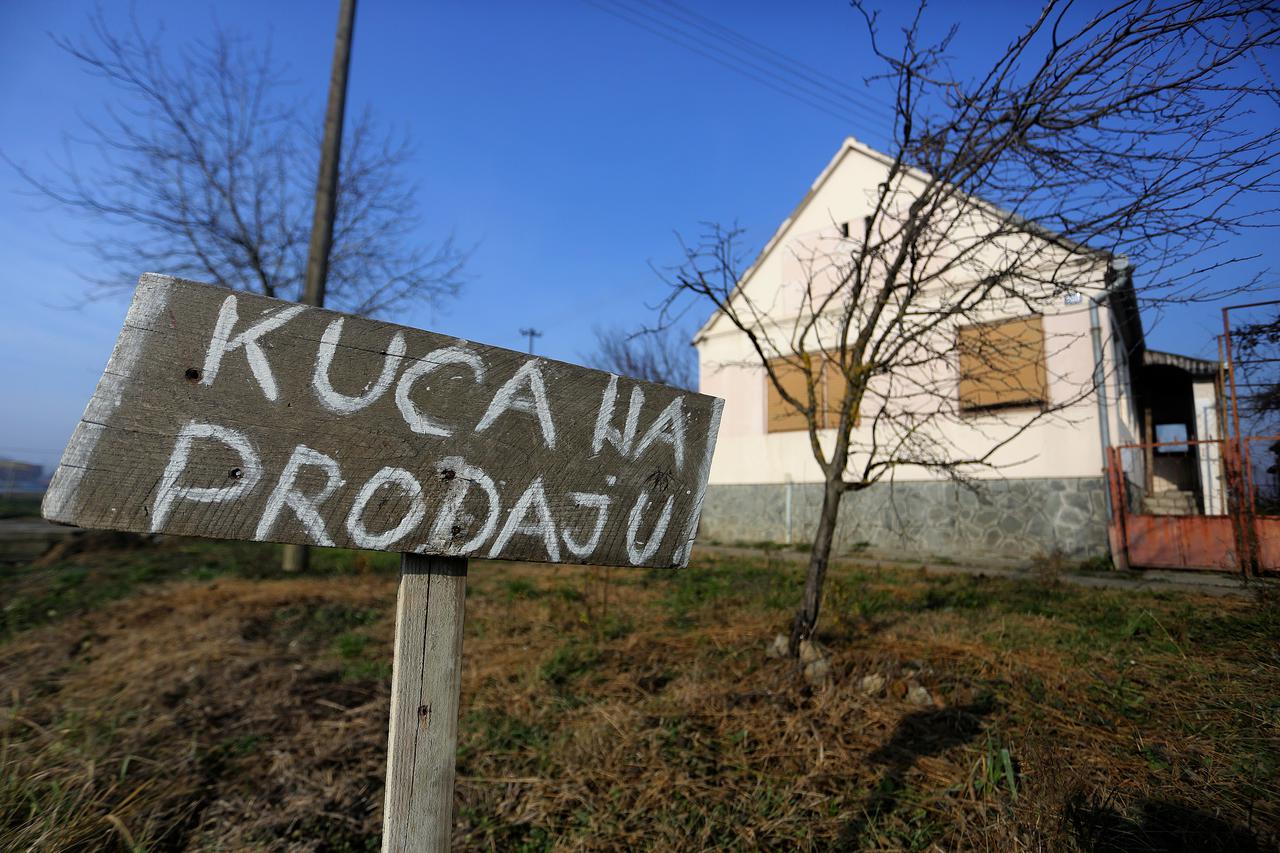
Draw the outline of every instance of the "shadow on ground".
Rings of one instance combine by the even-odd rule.
[[[984,730],[984,721],[996,708],[995,702],[988,698],[976,702],[939,710],[915,712],[902,717],[889,740],[869,755],[871,762],[884,768],[877,783],[860,810],[860,816],[844,827],[840,839],[839,849],[857,849],[864,834],[868,828],[891,815],[898,806],[899,795],[905,786],[905,776],[920,758],[938,755],[956,746],[972,741]]]
[[[1070,832],[1081,849],[1090,853],[1261,853],[1278,849],[1279,838],[1263,840],[1249,828],[1236,825],[1209,813],[1175,801],[1154,799],[1139,801],[1124,814],[1105,802],[1100,803],[1078,795],[1067,801],[1065,815]]]

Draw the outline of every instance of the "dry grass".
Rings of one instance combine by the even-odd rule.
[[[775,561],[703,556],[683,574],[496,564],[474,565],[468,599],[455,847],[500,850],[601,849],[1271,850],[1280,821],[1280,631],[1275,604],[1116,592],[885,570],[833,573],[823,637],[833,667],[828,684],[810,687],[790,663],[763,654],[799,594],[800,568]],[[335,555],[326,569],[340,577],[273,578],[271,550],[173,542],[150,556],[146,580],[219,576],[141,588],[119,583],[119,566],[137,565],[139,554],[104,554],[5,578],[0,588],[26,609],[0,651],[0,850],[377,850],[382,793],[394,579],[388,564]],[[40,584],[79,569],[75,599],[38,625]],[[871,696],[859,689],[864,675],[884,675],[885,687]],[[914,685],[929,691],[927,706],[906,701]],[[91,595],[108,578],[111,595]]]

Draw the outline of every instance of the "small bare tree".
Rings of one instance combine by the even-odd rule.
[[[1280,308],[1273,308],[1270,317],[1247,323],[1233,332],[1236,351],[1233,358],[1237,375],[1235,384],[1243,390],[1244,415],[1251,421],[1251,428],[1258,433],[1273,432],[1280,417]]]
[[[141,271],[154,270],[190,276],[281,299],[301,299],[319,143],[317,121],[300,121],[301,108],[269,50],[221,29],[207,41],[186,46],[176,61],[162,50],[160,34],[146,35],[135,18],[128,33],[112,32],[100,11],[91,20],[91,37],[80,42],[55,41],[89,73],[107,80],[121,96],[101,121],[85,120],[80,134],[68,138],[67,153],[51,177],[14,166],[36,192],[92,220],[90,246],[101,263],[90,279],[89,299],[129,289]],[[333,244],[327,277],[328,305],[360,314],[385,313],[419,300],[435,304],[458,293],[465,256],[449,238],[428,246],[418,239],[417,190],[403,175],[410,149],[377,129],[367,112],[353,125],[343,146]],[[88,150],[97,161],[86,171],[76,154]]]
[[[979,80],[956,80],[945,61],[955,30],[937,44],[922,43],[920,14],[904,29],[899,48],[888,50],[874,16],[855,0],[894,96],[894,132],[879,184],[851,203],[863,215],[790,250],[796,274],[782,287],[753,287],[736,229],[711,225],[698,241],[683,243],[684,259],[670,274],[666,317],[679,317],[694,303],[713,306],[717,317],[750,342],[751,362],[766,372],[770,389],[803,423],[824,483],[803,598],[791,627],[791,654],[815,631],[842,498],[911,468],[962,481],[997,463],[998,453],[1034,424],[1086,399],[1104,377],[1095,375],[1052,400],[1030,392],[1055,347],[1073,344],[1044,337],[1048,355],[1025,376],[1013,362],[1019,334],[963,334],[995,317],[1037,313],[1068,295],[1116,302],[1134,299],[1129,260],[1141,271],[1147,302],[1194,300],[1216,295],[1206,272],[1233,232],[1266,221],[1267,210],[1239,204],[1250,193],[1272,191],[1278,167],[1278,92],[1268,77],[1280,40],[1280,13],[1267,2],[1125,2],[1091,16],[1052,0]],[[990,397],[981,422],[969,417],[962,388],[967,381]]]
[[[620,375],[691,390],[697,388],[697,370],[696,355],[687,335],[679,329],[671,326],[632,332],[616,327],[595,327],[596,348],[592,353],[582,356],[585,364]]]

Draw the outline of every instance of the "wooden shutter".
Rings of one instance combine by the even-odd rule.
[[[1008,320],[961,327],[958,332],[957,347],[959,354],[959,398],[962,411],[1022,405],[1042,404],[1048,402],[1042,318],[1036,315]]]
[[[814,364],[821,363],[821,369],[815,378],[815,395],[818,408],[817,419],[818,428],[833,429],[838,426],[839,408],[846,392],[847,383],[836,362],[825,359],[820,353],[811,355]],[[807,419],[803,413],[795,409],[784,401],[771,380],[766,375],[767,407],[767,432],[799,431],[808,429]],[[802,369],[782,359],[770,362],[783,385],[796,400],[806,403],[807,397],[805,374]],[[858,425],[860,418],[855,416],[854,426]]]
[[[808,426],[806,415],[789,404],[781,396],[768,374],[764,378],[767,394],[766,432],[777,432],[807,430]],[[782,359],[776,359],[770,363],[781,384],[793,398],[804,404],[808,398],[805,373],[802,369]]]
[[[839,410],[847,391],[847,382],[837,362],[826,359],[823,365],[823,421],[821,422],[824,427],[834,429],[839,425]],[[854,425],[857,426],[860,419],[855,412]]]

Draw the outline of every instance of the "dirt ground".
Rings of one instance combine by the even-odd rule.
[[[772,556],[700,554],[685,573],[475,563],[469,580],[454,838],[457,850],[757,849],[1235,851],[1280,850],[1280,604],[1270,598],[1232,599],[1066,586],[1045,573],[1028,580],[933,575],[889,566],[839,567],[830,578],[821,640],[831,667],[826,681],[811,685],[792,663],[765,654],[798,599],[802,567]],[[46,565],[4,569],[0,595],[0,850],[378,850],[396,576],[393,557],[325,551],[308,577],[281,577],[273,547],[172,540],[157,546],[81,554]]]

